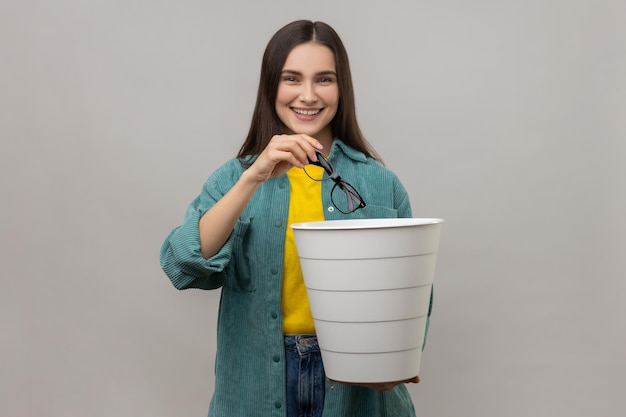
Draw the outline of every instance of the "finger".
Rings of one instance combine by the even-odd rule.
[[[303,138],[313,147],[319,150],[321,150],[324,148],[323,146],[318,140],[311,136],[305,134],[301,134],[297,136],[299,136]]]
[[[307,135],[301,134],[303,135],[295,135],[293,145],[292,151],[296,157],[302,164],[306,165],[313,161],[317,161],[316,150],[318,150],[321,145],[317,140]]]
[[[298,151],[288,150],[279,150],[271,152],[272,158],[276,165],[283,164],[287,164],[291,166],[295,166],[297,167],[302,168],[309,162],[303,163],[302,160],[303,156],[297,156]],[[306,155],[305,153],[301,155]]]
[[[292,150],[300,162],[306,165],[312,161],[317,161],[318,159],[316,154],[316,150],[321,151],[324,149],[323,145],[316,139],[308,135],[304,134],[299,134],[295,135],[287,136],[287,140],[293,139],[293,145],[297,146],[300,149],[294,148]],[[299,153],[301,149],[304,154]]]
[[[321,152],[324,148],[322,144],[316,139],[307,135],[304,135],[313,149],[308,150],[307,155],[309,161],[318,161],[318,156],[317,158],[316,150]]]
[[[415,382],[419,381],[419,377],[415,377],[408,380],[402,381],[389,382],[375,383],[356,383],[337,381],[330,379],[328,379],[332,382],[338,382],[347,385],[367,388],[382,391],[392,390],[397,386],[404,383]]]
[[[266,157],[272,164],[287,163],[293,166],[303,167],[305,163],[308,163],[305,151],[301,149],[295,138],[283,135],[273,137],[264,150],[261,155]]]

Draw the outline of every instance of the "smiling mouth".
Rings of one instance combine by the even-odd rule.
[[[321,111],[323,109],[304,109],[292,108],[292,111],[296,113],[297,114],[304,116],[314,116],[318,115]]]

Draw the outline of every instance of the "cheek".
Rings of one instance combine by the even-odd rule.
[[[335,100],[328,101],[326,102],[327,106],[327,109],[332,111],[327,115],[332,119],[336,116],[336,115],[338,111],[339,102],[338,98],[333,99]]]
[[[297,92],[287,86],[279,86],[277,92],[276,99],[276,103],[280,103],[285,104],[291,103],[297,96]]]
[[[333,88],[335,89],[331,89],[325,93],[325,95],[324,99],[329,106],[333,106],[337,107],[339,103],[339,92],[337,88]]]
[[[279,87],[277,91],[276,98],[276,104],[277,104],[284,101],[284,98],[283,98],[285,94],[283,89]]]

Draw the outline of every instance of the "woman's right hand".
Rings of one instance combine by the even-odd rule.
[[[277,135],[272,138],[269,143],[253,164],[246,170],[232,188],[203,215],[199,222],[200,252],[205,259],[215,255],[227,240],[235,225],[237,220],[260,184],[270,178],[282,175],[294,166],[302,167],[309,163],[308,159],[316,161],[315,150],[324,148],[320,142],[310,136],[296,134],[298,135]]]
[[[312,137],[304,134],[293,134],[291,135],[275,135],[255,161],[248,169],[248,174],[259,182],[263,182],[271,178],[279,176],[287,172],[291,168],[295,166],[301,168],[308,164],[309,160],[316,161],[315,149],[322,150],[323,146],[319,141]]]

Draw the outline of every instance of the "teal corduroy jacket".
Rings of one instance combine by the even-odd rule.
[[[209,417],[284,417],[286,411],[285,390],[284,346],[282,326],[281,297],[284,246],[290,189],[288,177],[284,175],[267,181],[260,186],[242,214],[228,240],[217,254],[205,261],[200,252],[198,222],[201,216],[233,186],[245,168],[234,158],[216,170],[205,183],[201,193],[189,206],[183,223],[168,235],[162,247],[160,257],[162,268],[176,288],[222,289],[218,320],[215,390],[210,406]],[[353,218],[385,218],[412,217],[409,196],[397,176],[379,163],[335,139],[330,154],[330,160],[342,177],[359,191],[368,206],[346,216],[334,208],[330,199],[331,181],[322,182],[322,199],[326,220]],[[413,404],[404,383],[390,391],[379,391],[327,381],[324,417],[409,417],[415,415]]]

